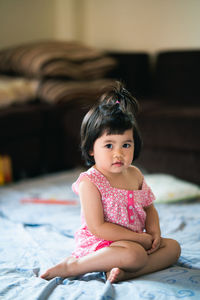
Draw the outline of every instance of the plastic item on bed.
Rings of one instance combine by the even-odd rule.
[[[19,201],[23,204],[29,204],[27,203],[36,204],[50,204],[67,205],[77,205],[77,201],[73,199],[64,199],[48,198],[40,198],[34,197],[30,197],[28,198],[24,198]]]

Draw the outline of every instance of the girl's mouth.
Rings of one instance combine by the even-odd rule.
[[[113,165],[119,167],[123,165],[123,163],[119,161],[118,161],[114,163],[113,164]]]

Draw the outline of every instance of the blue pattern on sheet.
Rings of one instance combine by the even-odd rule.
[[[106,279],[104,273],[89,273],[79,277],[66,279],[56,278],[48,282],[38,277],[43,271],[61,260],[70,254],[74,246],[73,235],[80,223],[80,206],[20,204],[20,198],[36,195],[41,196],[53,194],[65,195],[70,199],[75,197],[71,190],[70,185],[78,175],[79,170],[72,172],[68,172],[11,185],[0,189],[0,299],[35,300],[62,300],[66,299],[71,300],[79,299],[92,300],[111,300],[116,299],[173,300],[177,299],[194,300],[200,299],[200,203],[176,204],[162,204],[156,205],[159,212],[163,236],[175,238],[180,242],[182,249],[182,254],[177,264],[165,270],[116,284],[110,284]]]

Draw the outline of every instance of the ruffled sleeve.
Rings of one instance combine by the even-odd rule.
[[[101,189],[101,185],[102,177],[100,180],[99,177],[100,175],[99,174],[92,166],[91,168],[86,171],[87,172],[82,172],[79,176],[77,180],[72,184],[72,190],[77,194],[79,194],[79,185],[81,181],[84,177],[88,178],[91,182],[95,184],[98,189]]]
[[[144,178],[143,180],[143,184],[142,189],[144,192],[143,203],[143,207],[146,207],[152,204],[155,199],[155,196],[151,189],[147,184]]]
[[[82,178],[87,177],[88,179],[88,176],[86,172],[84,172],[80,174],[78,178],[72,185],[72,189],[74,193],[79,194],[79,185],[82,179]]]

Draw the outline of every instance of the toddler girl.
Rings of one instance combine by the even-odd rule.
[[[83,156],[90,167],[88,171],[82,173],[73,185],[73,190],[79,195],[81,203],[82,223],[81,228],[77,231],[75,236],[76,246],[73,254],[64,261],[45,272],[41,277],[48,280],[56,276],[65,277],[75,276],[94,271],[104,271],[107,275],[107,279],[111,282],[117,282],[123,280],[130,279],[166,268],[176,262],[180,254],[180,247],[177,241],[171,239],[161,238],[158,214],[153,204],[154,196],[151,190],[147,185],[140,170],[131,164],[139,156],[141,148],[141,139],[136,119],[138,105],[136,101],[120,82],[116,82],[116,85],[104,91],[98,102],[86,115],[83,120],[81,130],[81,146]]]

